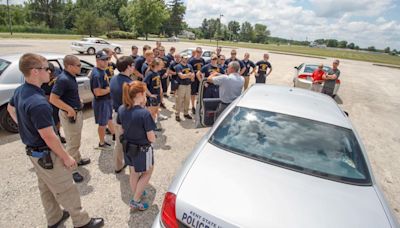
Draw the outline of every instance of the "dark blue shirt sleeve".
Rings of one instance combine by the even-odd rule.
[[[144,116],[144,127],[146,132],[153,131],[156,129],[156,125],[149,111],[147,111]]]
[[[255,66],[254,62],[250,61],[249,63],[252,68],[255,68]]]
[[[102,82],[101,84],[100,73],[99,75],[98,71],[93,70],[91,76],[91,85],[93,90],[97,88],[102,88]]]
[[[206,74],[208,70],[208,65],[206,65],[201,68],[201,73]]]
[[[31,121],[34,125],[35,128],[39,130],[45,128],[52,126],[53,126],[53,122],[52,109],[50,105],[48,104],[42,104],[37,106],[36,106],[30,110],[30,115]]]
[[[59,96],[59,97],[63,96],[67,88],[68,82],[67,82],[62,79],[58,78],[56,81],[54,86],[51,92]]]

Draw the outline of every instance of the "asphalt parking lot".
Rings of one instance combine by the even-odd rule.
[[[156,146],[155,170],[150,181],[148,200],[152,206],[147,211],[131,213],[128,205],[130,194],[127,169],[124,174],[114,175],[112,163],[112,151],[103,151],[95,149],[98,143],[97,130],[90,106],[85,108],[81,152],[83,157],[90,157],[93,163],[80,169],[86,180],[78,185],[83,205],[91,215],[105,217],[106,227],[149,227],[157,214],[161,209],[163,197],[173,177],[191,150],[208,129],[194,129],[194,121],[187,120],[177,123],[173,117],[173,97],[166,101],[167,109],[161,112],[171,118],[161,122],[164,131],[158,134]],[[375,66],[371,63],[348,60],[341,60],[341,86],[337,100],[338,104],[350,114],[350,118],[362,139],[372,166],[373,172],[396,216],[400,221],[400,158],[399,154],[400,142],[400,69]],[[23,146],[17,135],[0,130],[0,196],[0,227],[45,227],[46,222],[40,200],[36,177],[31,164],[25,154]],[[94,63],[94,56],[82,55],[73,52],[69,47],[71,40],[14,40],[0,39],[0,54],[24,52],[54,52],[66,54],[76,54],[78,57]],[[303,62],[331,64],[332,59],[320,59],[271,53],[270,60],[274,70],[267,80],[267,84],[292,86],[293,67]],[[115,41],[123,46],[124,55],[130,55],[130,46],[134,44],[140,48],[145,44],[155,47],[155,41]],[[262,58],[263,50],[237,48],[238,57],[242,57],[248,51],[253,62]],[[162,43],[168,49],[173,45],[180,51],[196,45],[189,43],[166,43]],[[230,48],[223,48],[223,53],[229,58]],[[203,49],[214,50],[215,47],[202,46]],[[67,221],[66,227],[72,227],[71,219]],[[250,83],[254,83],[253,76]]]

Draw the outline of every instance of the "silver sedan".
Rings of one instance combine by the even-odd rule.
[[[325,227],[340,228],[369,227],[374,228],[399,227],[387,203],[372,174],[365,150],[355,129],[347,116],[330,97],[301,89],[267,85],[254,85],[224,111],[187,159],[166,193],[162,209],[153,224],[153,228],[164,227],[190,227],[203,228],[242,227],[295,227],[318,228]]]
[[[20,58],[22,54],[11,54],[9,55],[4,55],[0,56],[0,124],[2,128],[10,132],[14,133],[18,132],[18,127],[16,123],[11,118],[7,111],[7,105],[10,99],[14,95],[14,90],[24,82],[24,78],[22,72],[20,72],[18,64]],[[94,66],[86,61],[80,60],[81,66],[81,72],[77,78],[77,82],[79,87],[79,91],[80,97],[84,103],[91,102],[93,98],[93,96],[90,90],[90,84],[88,74]],[[55,66],[58,71],[62,71],[64,67],[63,63],[63,59],[65,55],[61,54],[47,53],[39,53]]]

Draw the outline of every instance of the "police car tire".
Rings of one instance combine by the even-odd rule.
[[[6,107],[8,106],[4,106],[0,111],[0,124],[3,129],[9,132],[14,133],[18,133],[18,127],[16,123],[13,120],[9,114]]]
[[[114,50],[116,54],[120,54],[121,53],[121,49],[118,47],[117,46]]]
[[[90,55],[94,55],[95,53],[95,49],[91,47],[89,49],[88,47],[87,53]]]

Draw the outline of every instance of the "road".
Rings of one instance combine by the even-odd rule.
[[[81,151],[83,157],[90,157],[93,163],[80,169],[86,180],[78,185],[81,195],[83,205],[91,215],[105,217],[107,227],[149,227],[157,214],[161,209],[163,197],[173,177],[191,150],[208,129],[194,129],[194,121],[176,122],[173,117],[173,97],[166,100],[167,110],[162,110],[163,114],[171,118],[161,122],[164,131],[158,135],[155,159],[155,170],[148,189],[149,193],[148,200],[152,206],[146,212],[130,213],[128,205],[130,194],[127,169],[124,174],[114,175],[112,164],[112,151],[103,151],[95,149],[98,142],[97,135],[97,128],[94,121],[92,108],[87,107],[84,112],[85,117],[83,131]],[[337,101],[342,108],[349,113],[351,119],[363,141],[371,163],[373,172],[396,216],[400,220],[400,156],[398,155],[400,146],[400,98],[400,70],[371,65],[371,63],[347,60],[341,60],[341,86]],[[24,148],[18,136],[0,130],[0,199],[0,227],[44,227],[46,222],[40,200],[36,177],[31,164],[24,152]],[[68,54],[75,54],[79,57],[93,63],[95,57],[73,53],[69,47],[71,40],[16,40],[0,39],[0,54],[23,52],[54,52]],[[292,86],[293,67],[303,62],[313,62],[331,65],[332,59],[320,59],[271,53],[269,57],[274,70],[267,80],[268,84]],[[140,49],[145,44],[155,47],[154,41],[115,41],[123,46],[125,55],[130,54],[130,45],[136,45]],[[245,52],[249,52],[252,60],[259,60],[265,51],[261,50],[237,48],[238,56],[242,57]],[[163,43],[167,50],[174,45],[178,51],[195,46],[190,43],[177,42],[179,43]],[[230,49],[223,47],[223,54],[229,57]],[[71,227],[72,223],[69,219],[65,226]],[[201,46],[212,51],[215,47]],[[255,83],[253,77],[250,83]]]

